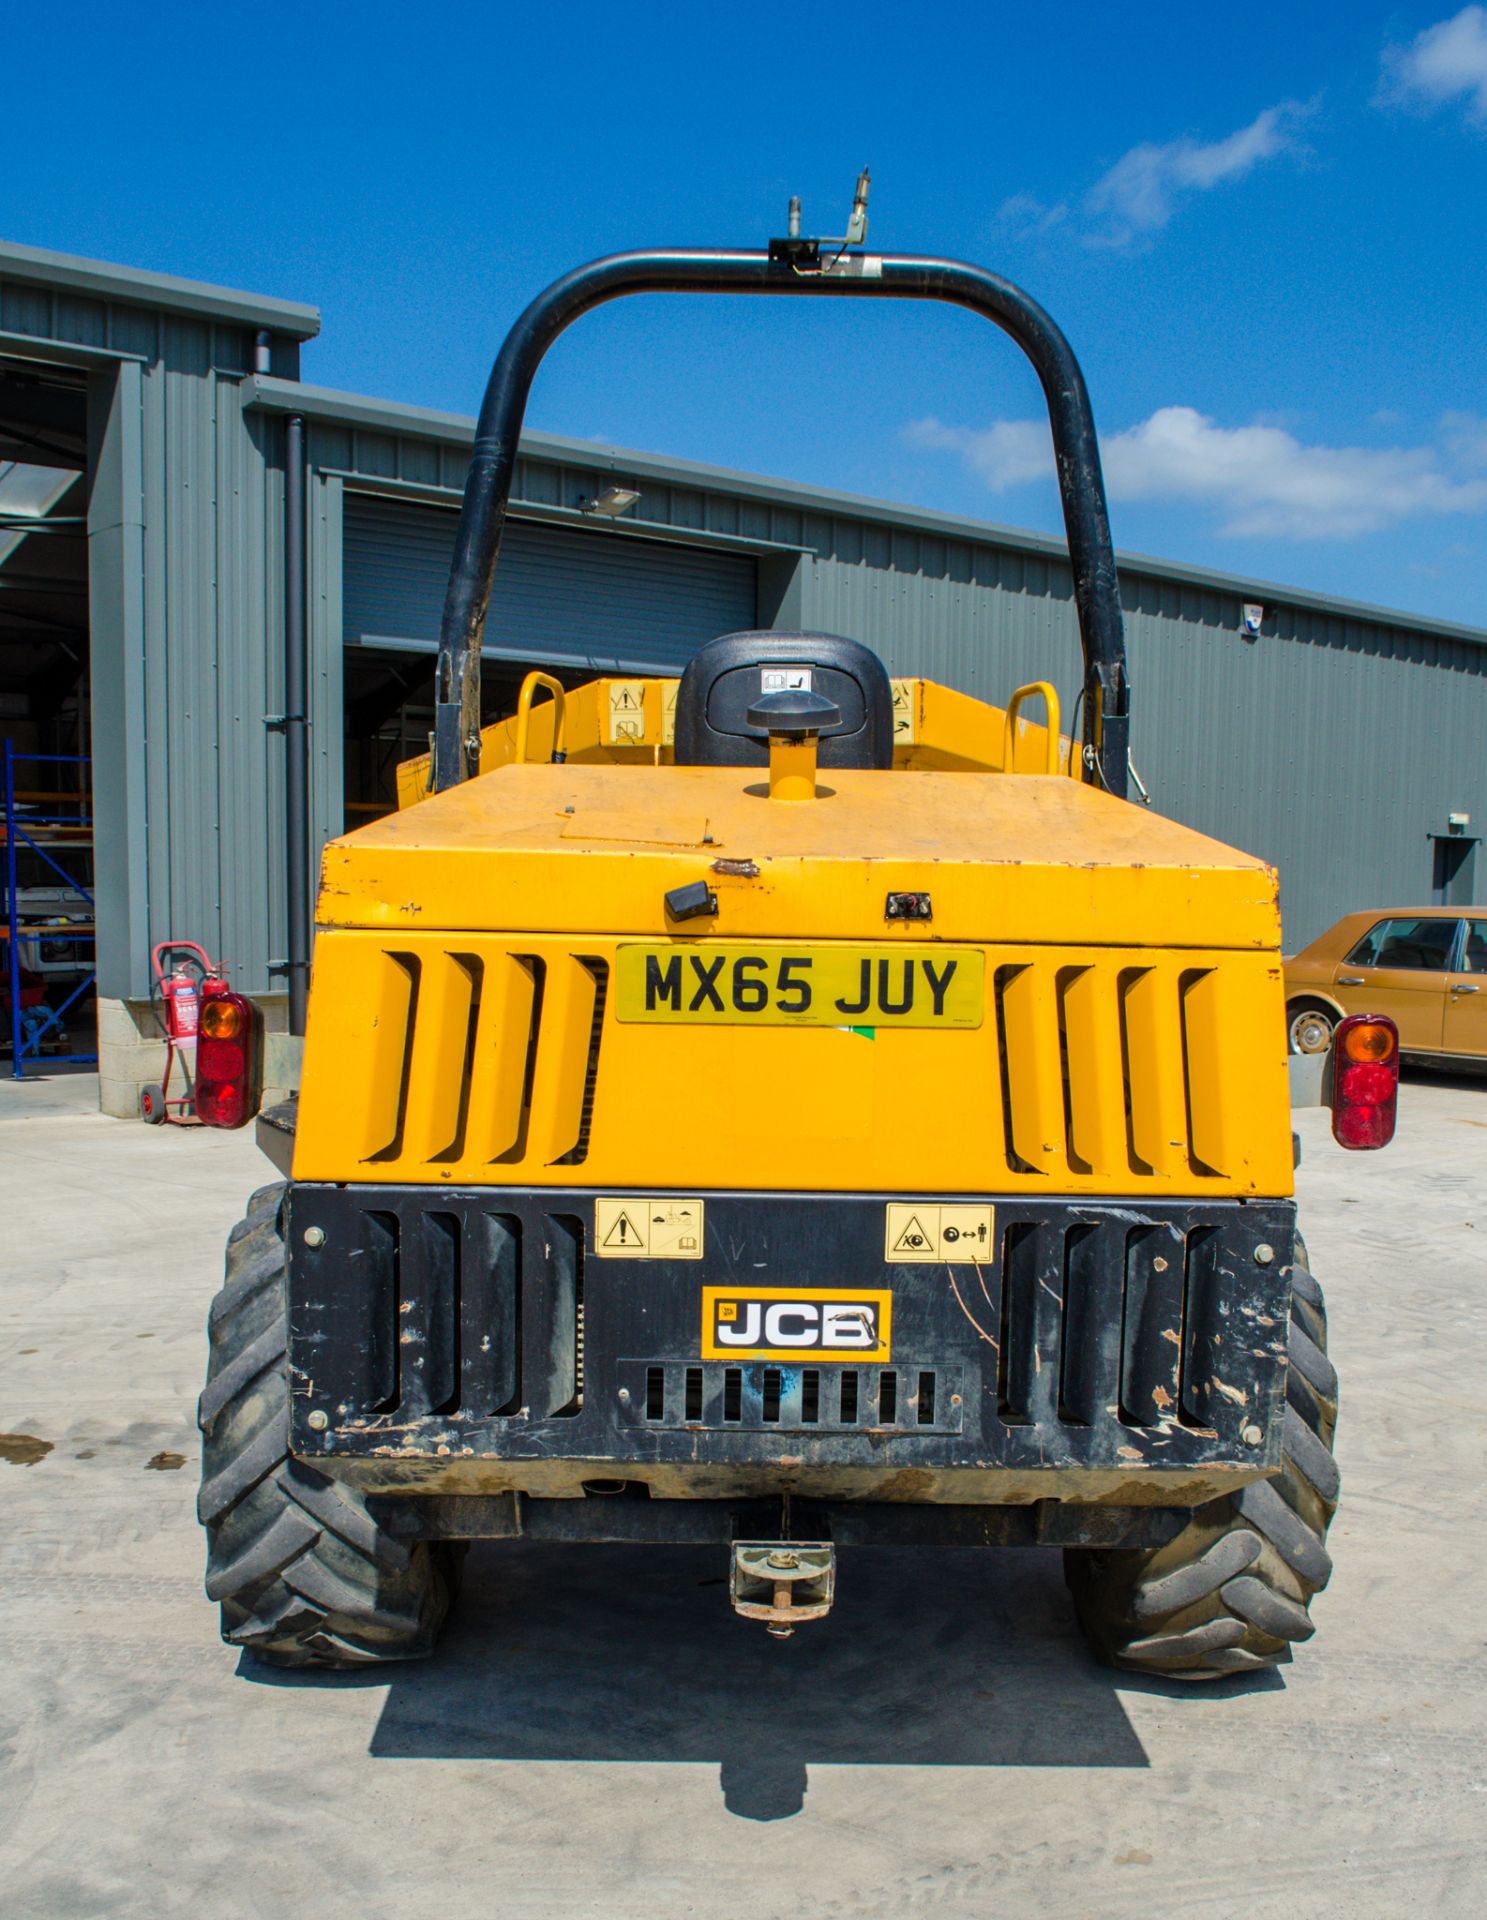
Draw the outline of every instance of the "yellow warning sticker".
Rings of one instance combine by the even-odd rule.
[[[916,735],[914,706],[912,691],[915,683],[909,680],[894,679],[890,682],[892,694],[893,738],[895,746],[915,744]]]
[[[595,1198],[594,1252],[602,1258],[697,1260],[702,1258],[704,1203],[699,1199],[660,1199],[644,1197]]]
[[[660,683],[662,691],[662,720],[661,739],[663,747],[674,745],[676,706],[679,681],[667,680]]]
[[[991,1205],[903,1202],[886,1204],[885,1260],[890,1263],[990,1262],[995,1258],[994,1209]]]
[[[608,743],[614,745],[639,745],[645,742],[647,727],[645,705],[646,682],[642,680],[611,680],[607,682],[608,698]]]

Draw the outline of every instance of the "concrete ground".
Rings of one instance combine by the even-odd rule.
[[[1487,1836],[1482,1412],[1487,1383],[1487,1084],[1419,1077],[1403,1089],[1400,1140],[1384,1155],[1343,1155],[1318,1112],[1303,1116],[1302,1202],[1314,1267],[1327,1289],[1343,1392],[1335,1581],[1316,1606],[1320,1632],[1283,1677],[1198,1691],[1114,1676],[1091,1663],[1075,1632],[1055,1555],[857,1555],[844,1564],[837,1613],[783,1646],[728,1615],[716,1551],[484,1547],[471,1554],[464,1600],[436,1661],[377,1678],[268,1675],[223,1648],[201,1586],[193,1413],[223,1238],[248,1191],[270,1177],[247,1137],[146,1128],[87,1112],[87,1079],[0,1090],[0,1516],[0,1909],[8,1916],[396,1917],[745,1915],[751,1920],[917,1915],[1400,1915],[1481,1913]]]

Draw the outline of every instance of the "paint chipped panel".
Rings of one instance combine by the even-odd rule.
[[[988,1257],[895,1267],[885,1259],[886,1200],[856,1195],[706,1195],[702,1260],[647,1260],[641,1287],[630,1262],[584,1259],[594,1231],[595,1196],[533,1191],[490,1193],[389,1187],[370,1191],[299,1183],[291,1191],[291,1313],[296,1452],[369,1485],[463,1491],[581,1487],[584,1478],[640,1475],[661,1498],[707,1497],[721,1487],[857,1489],[850,1498],[1000,1501],[1029,1497],[1181,1504],[1184,1488],[1230,1488],[1277,1465],[1286,1361],[1283,1341],[1256,1341],[1249,1330],[1284,1313],[1293,1212],[1287,1202],[1100,1206],[986,1195],[996,1227]],[[698,1276],[755,1290],[784,1280],[791,1338],[807,1332],[799,1302],[817,1271],[834,1301],[848,1273],[893,1297],[891,1349],[855,1362],[851,1355],[704,1360]]]

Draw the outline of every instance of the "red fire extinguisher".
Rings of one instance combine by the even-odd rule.
[[[163,1004],[163,1025],[167,1051],[163,1080],[140,1090],[140,1117],[152,1124],[240,1126],[251,1116],[250,1090],[256,1053],[256,1018],[250,1001],[231,990],[225,974],[197,943],[168,941],[151,950],[156,990]],[[181,1092],[170,1094],[173,1070],[179,1065]]]

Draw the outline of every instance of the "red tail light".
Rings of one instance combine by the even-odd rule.
[[[254,1011],[247,998],[209,981],[205,985],[198,1031],[195,1106],[196,1116],[203,1124],[223,1128],[239,1128],[251,1117],[256,1041]]]
[[[1387,1146],[1395,1132],[1399,1062],[1398,1032],[1394,1022],[1384,1015],[1353,1015],[1343,1019],[1335,1030],[1332,1055],[1332,1121],[1334,1138],[1349,1150],[1369,1150]]]

